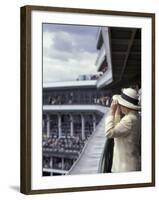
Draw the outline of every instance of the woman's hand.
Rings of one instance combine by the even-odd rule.
[[[117,106],[116,113],[114,114],[119,115],[120,115],[121,111],[119,103]]]
[[[117,109],[118,105],[119,105],[117,100],[113,100],[111,104],[111,108],[110,106],[112,114],[115,115],[115,113]]]

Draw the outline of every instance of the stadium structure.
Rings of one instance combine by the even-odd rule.
[[[110,172],[112,162],[113,140],[107,139],[104,134],[105,126],[104,122],[111,102],[111,98],[114,93],[120,93],[122,87],[137,86],[141,84],[141,29],[111,27],[100,27],[97,38],[97,44],[98,56],[96,60],[97,74],[89,75],[81,75],[75,81],[43,83],[43,145],[43,176],[63,175],[84,174],[90,174]]]

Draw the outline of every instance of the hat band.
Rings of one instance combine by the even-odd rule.
[[[135,104],[133,105],[138,105],[138,100],[128,96],[126,94],[122,93],[121,96],[122,98],[130,103]]]

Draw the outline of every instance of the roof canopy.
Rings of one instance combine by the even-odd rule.
[[[104,86],[107,88],[120,88],[133,85],[139,83],[137,84],[141,83],[141,29],[131,28],[130,28],[109,27],[110,48],[111,53],[112,67],[113,77],[113,81],[111,84]],[[102,39],[99,39],[97,44],[97,48],[99,48],[101,44]]]

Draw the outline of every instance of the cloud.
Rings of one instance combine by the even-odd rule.
[[[54,33],[62,31],[67,32],[71,34],[80,35],[94,35],[96,38],[97,30],[100,28],[96,26],[90,26],[78,25],[56,24],[50,24],[45,23],[44,25],[43,23],[43,32],[48,32],[53,33],[54,31]]]
[[[94,57],[96,57],[96,54],[88,54],[88,52],[85,56],[83,53],[83,60],[82,58],[80,63],[77,59],[70,59],[69,62],[62,60],[56,59],[44,58],[43,63],[44,61],[43,66],[45,66],[43,73],[44,82],[59,81],[64,81],[75,80],[78,76],[80,74],[89,74],[96,73],[96,66],[94,66]],[[87,60],[86,58],[87,56]]]
[[[82,27],[78,33],[75,26],[70,32],[69,26],[62,28],[60,25],[60,30],[57,30],[57,25],[56,25],[53,32],[53,28],[51,28],[52,32],[48,30],[49,26],[46,27],[42,30],[46,30],[43,33],[43,78],[44,82],[57,81],[61,81],[74,80],[81,74],[89,74],[96,73],[95,61],[97,57],[96,44],[96,33],[93,28],[92,34],[89,27],[89,34],[85,31],[86,27],[83,27],[84,32],[82,32]]]

